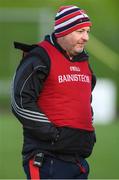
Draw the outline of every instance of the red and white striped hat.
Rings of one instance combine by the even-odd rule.
[[[60,37],[64,36],[76,30],[84,27],[90,26],[93,24],[90,21],[89,17],[88,16],[85,12],[85,11],[81,9],[76,6],[71,5],[69,6],[62,6],[60,7],[58,12],[57,13],[55,18],[55,22],[54,31],[55,35],[57,38]]]

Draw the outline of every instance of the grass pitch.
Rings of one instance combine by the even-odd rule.
[[[118,171],[119,163],[119,121],[114,121],[116,122],[111,124],[105,125],[96,125],[97,142],[96,144],[92,155],[88,160],[90,164],[90,174],[89,178],[92,179],[119,179],[119,169]],[[25,177],[22,167],[22,159],[21,155],[22,143],[22,129],[20,124],[15,117],[10,114],[8,114],[0,116],[0,179],[24,179]]]

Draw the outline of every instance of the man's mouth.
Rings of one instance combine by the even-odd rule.
[[[80,43],[77,45],[82,46],[86,45],[84,44],[86,43]]]

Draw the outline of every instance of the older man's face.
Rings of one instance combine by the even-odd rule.
[[[73,56],[78,54],[78,53],[82,52],[85,46],[89,39],[89,37],[90,27],[86,27],[79,29],[61,38],[63,38],[62,44],[63,42],[62,46],[68,53],[69,54]]]

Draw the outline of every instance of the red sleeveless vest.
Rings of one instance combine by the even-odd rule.
[[[92,125],[92,117],[90,100],[91,98],[91,85],[92,75],[88,65],[88,61],[77,62],[73,62],[66,59],[56,48],[46,41],[44,41],[38,44],[45,49],[49,56],[51,61],[51,65],[49,74],[44,84],[42,91],[39,96],[38,101],[38,105],[52,123],[59,127],[65,126],[67,127],[84,129],[86,130],[93,131],[94,129]]]

